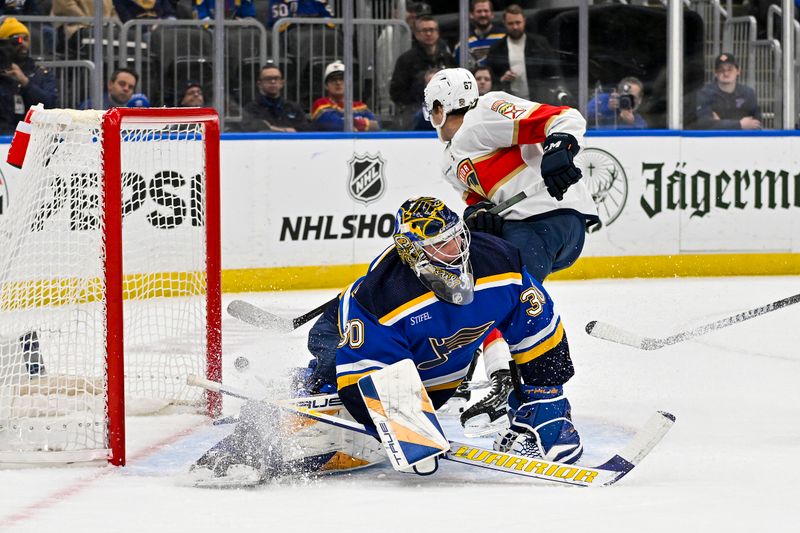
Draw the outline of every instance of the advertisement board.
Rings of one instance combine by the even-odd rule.
[[[763,136],[698,135],[657,132],[650,135],[618,136],[589,135],[577,160],[595,200],[603,226],[588,235],[582,260],[558,278],[671,275],[707,275],[800,273],[800,137],[791,134]],[[225,290],[343,286],[364,270],[367,263],[391,242],[395,211],[409,196],[436,195],[460,214],[464,205],[459,195],[441,177],[442,144],[434,137],[423,135],[304,135],[229,136],[221,141],[223,282]],[[0,216],[13,216],[15,182],[20,174],[3,162],[0,168]],[[4,162],[9,145],[0,143],[0,156]]]

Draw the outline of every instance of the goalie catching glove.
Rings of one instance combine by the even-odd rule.
[[[487,233],[495,236],[502,237],[502,231],[504,220],[500,215],[489,212],[496,205],[490,201],[486,200],[471,206],[468,206],[465,210],[463,219],[465,224],[470,231]]]
[[[511,420],[511,427],[504,433],[500,433],[495,440],[494,450],[552,461],[559,461],[570,464],[578,460],[583,450],[579,435],[571,420],[571,408],[561,386],[530,386],[522,384],[521,399],[513,392],[509,397],[509,416]]]
[[[570,186],[578,182],[582,176],[581,171],[574,165],[573,160],[580,148],[575,137],[567,133],[554,133],[547,136],[543,144],[543,155],[541,163],[541,174],[549,194],[560,201]]]

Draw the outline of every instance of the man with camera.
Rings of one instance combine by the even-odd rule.
[[[48,109],[56,106],[58,96],[55,78],[48,70],[37,66],[29,56],[30,42],[30,33],[26,26],[13,17],[8,17],[0,26],[0,135],[12,135],[18,122],[23,119],[29,107],[41,103]]]
[[[595,97],[589,101],[587,108],[587,122],[590,128],[607,129],[648,129],[648,122],[637,112],[643,98],[643,84],[637,77],[629,76],[622,79],[614,90],[610,93],[598,91]]]

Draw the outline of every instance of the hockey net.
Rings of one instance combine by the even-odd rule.
[[[125,462],[125,414],[149,414],[179,403],[214,413],[219,407],[219,397],[185,385],[189,373],[220,379],[219,130],[215,113],[209,110],[117,109],[109,111],[39,110],[32,115],[30,143],[22,172],[15,178],[7,213],[0,218],[0,463],[57,462],[107,460],[117,465]]]

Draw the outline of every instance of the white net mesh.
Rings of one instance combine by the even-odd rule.
[[[25,165],[9,205],[9,213],[0,220],[0,461],[9,452],[107,450],[107,416],[106,306],[104,288],[105,221],[114,213],[104,213],[103,191],[102,112],[36,111]],[[125,401],[128,414],[151,412],[172,403],[202,404],[204,396],[199,389],[186,387],[187,374],[206,374],[206,303],[205,162],[202,123],[129,125],[122,123],[122,192]]]

